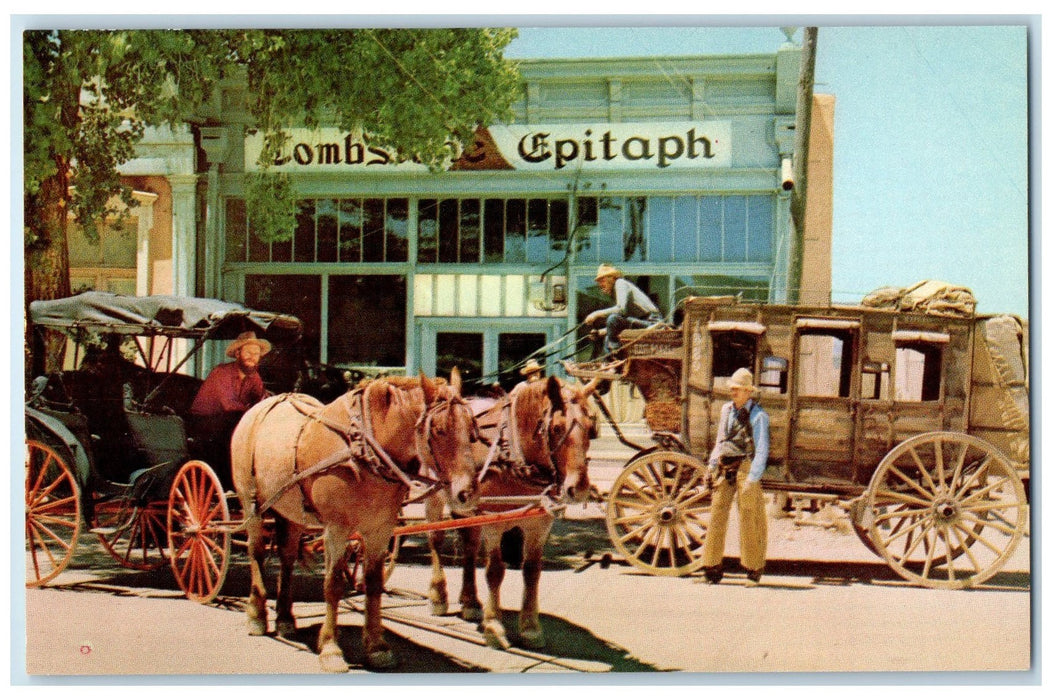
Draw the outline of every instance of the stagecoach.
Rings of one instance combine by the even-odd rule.
[[[117,562],[132,569],[153,570],[169,564],[181,589],[192,599],[211,600],[223,583],[230,551],[229,510],[221,473],[229,468],[190,458],[195,454],[193,440],[187,436],[186,417],[201,381],[185,372],[207,341],[226,341],[248,330],[278,346],[292,344],[300,338],[301,322],[293,316],[252,310],[237,304],[210,299],[164,296],[137,297],[90,291],[70,298],[30,303],[30,320],[36,333],[53,330],[67,337],[66,367],[34,380],[25,407],[26,582],[30,588],[48,583],[69,565],[82,535],[96,536]]]
[[[685,300],[682,325],[623,332],[623,354],[615,363],[567,363],[571,375],[631,381],[646,399],[644,415],[657,445],[637,451],[616,479],[606,499],[606,523],[613,545],[633,566],[656,575],[686,575],[699,570],[709,515],[709,491],[704,478],[722,404],[731,399],[725,383],[738,367],[749,367],[759,383],[758,399],[771,417],[771,451],[763,489],[785,503],[789,495],[831,499],[845,509],[860,540],[903,578],[926,587],[956,589],[978,585],[997,573],[1028,534],[1029,434],[1027,328],[1011,315],[974,315],[974,305],[903,303],[903,299],[868,298],[858,305],[822,307],[745,303],[733,297],[695,297]]]

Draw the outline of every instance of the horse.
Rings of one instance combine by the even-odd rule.
[[[546,380],[519,384],[503,399],[470,400],[484,437],[476,449],[480,454],[488,450],[479,479],[479,497],[537,497],[545,495],[567,502],[583,502],[590,494],[587,451],[597,428],[595,418],[587,409],[588,398],[596,389],[599,379],[587,385],[564,383],[554,376]],[[548,513],[519,520],[461,529],[463,544],[463,578],[460,597],[462,619],[481,622],[488,646],[504,649],[511,647],[501,620],[500,589],[506,569],[501,550],[502,534],[517,526],[523,531],[523,596],[519,619],[519,636],[526,647],[541,648],[546,643],[539,617],[538,596],[543,550],[555,518]],[[443,531],[433,531],[428,537],[432,568],[429,596],[432,614],[445,615],[448,610],[448,596],[445,576],[438,550],[443,540]],[[480,542],[487,556],[486,577],[489,593],[484,611],[479,602],[475,578],[476,559]],[[424,506],[430,521],[441,519],[444,505],[440,497],[431,497]],[[488,506],[486,511],[508,511],[518,506],[507,503]]]
[[[460,373],[455,368],[447,385],[426,378],[389,378],[370,381],[326,405],[305,394],[283,394],[265,399],[245,413],[231,439],[232,469],[235,488],[245,513],[251,573],[251,589],[246,611],[250,635],[266,635],[268,628],[263,570],[267,547],[261,515],[272,512],[281,567],[277,585],[276,622],[278,636],[288,636],[296,630],[292,609],[291,580],[303,531],[309,527],[323,527],[326,614],[317,641],[322,670],[337,673],[350,670],[336,639],[338,606],[343,594],[345,559],[349,538],[356,532],[360,536],[366,598],[363,638],[367,665],[376,668],[390,668],[398,661],[383,636],[381,609],[384,563],[392,533],[413,479],[428,482],[441,491],[454,512],[471,512],[477,504],[479,464],[471,447],[480,439],[477,421],[461,393]]]

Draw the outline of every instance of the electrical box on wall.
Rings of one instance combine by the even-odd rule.
[[[565,311],[567,304],[567,278],[563,276],[548,276],[541,280],[531,281],[529,295],[531,305],[537,310],[549,312]]]

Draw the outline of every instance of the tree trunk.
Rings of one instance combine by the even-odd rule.
[[[26,334],[25,341],[27,381],[42,374],[62,368],[66,338],[60,334],[48,331],[43,339],[40,333],[34,333],[29,323],[28,307],[31,301],[56,299],[70,296],[69,259],[67,240],[67,186],[68,168],[60,167],[59,172],[43,181],[37,194],[25,196],[25,225],[27,229],[25,252],[25,303]]]

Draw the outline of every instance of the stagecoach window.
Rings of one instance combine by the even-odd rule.
[[[775,394],[785,394],[787,391],[788,377],[788,362],[786,358],[772,356],[764,357],[759,383],[760,388],[764,393]]]
[[[885,362],[865,362],[862,367],[861,386],[861,399],[883,400],[888,398],[889,389],[890,365]]]
[[[895,388],[895,398],[899,401],[939,401],[941,388],[943,344],[938,343],[912,342],[896,343]]]
[[[797,369],[798,374],[797,383],[799,394],[803,396],[822,397],[849,397],[852,365],[853,336],[850,330],[811,328],[802,328],[800,332]]]
[[[714,387],[723,387],[731,375],[738,369],[743,367],[751,369],[755,366],[758,338],[756,334],[740,331],[711,332],[713,347],[713,377]]]

